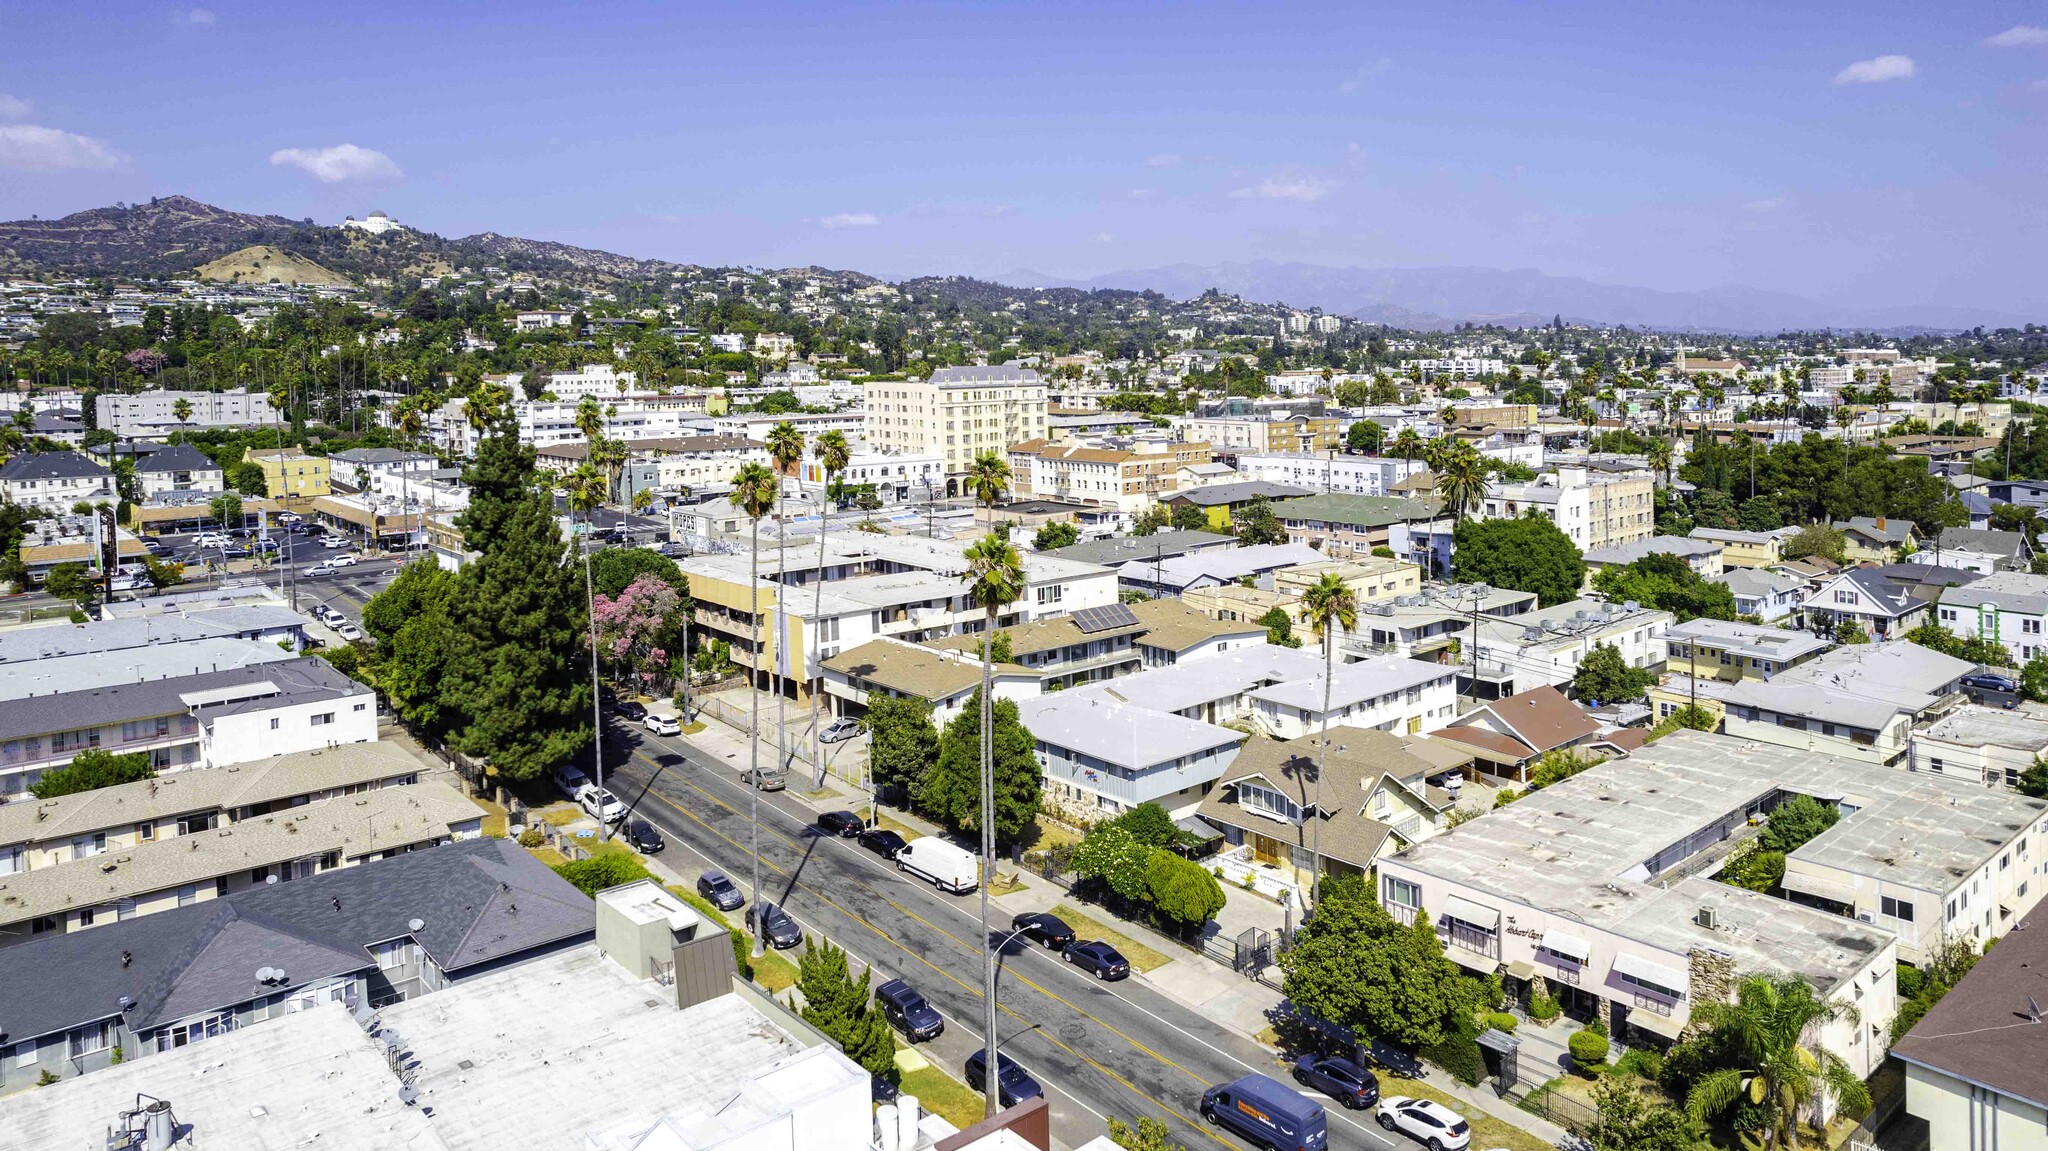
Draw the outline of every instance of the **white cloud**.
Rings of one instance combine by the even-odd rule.
[[[819,224],[826,229],[864,228],[877,226],[882,222],[877,214],[870,213],[837,213],[820,219]]]
[[[1746,211],[1754,213],[1767,213],[1776,211],[1784,206],[1785,202],[1783,196],[1749,201],[1742,205]]]
[[[1356,93],[1370,78],[1385,72],[1392,67],[1391,58],[1381,57],[1361,67],[1349,78],[1338,84],[1338,92],[1345,95]]]
[[[1178,154],[1168,153],[1150,155],[1146,161],[1146,166],[1150,168],[1177,168],[1183,164],[1183,157]]]
[[[1856,62],[1846,67],[1835,75],[1832,82],[1837,85],[1846,84],[1879,83],[1908,79],[1916,76],[1916,65],[1910,56],[1892,54]]]
[[[2027,86],[2030,91],[2048,91],[2048,78],[2032,80]]]
[[[2018,25],[1985,39],[1983,43],[1987,46],[2004,48],[2013,47],[2048,46],[2048,28],[2025,25]]]
[[[1301,202],[1314,202],[1323,199],[1337,186],[1335,182],[1321,177],[1294,171],[1284,171],[1263,178],[1254,184],[1232,190],[1228,195],[1234,199],[1286,200]]]
[[[1103,231],[1095,234],[1092,238],[1094,243],[1103,244],[1113,243],[1115,238],[1111,232]]]
[[[0,126],[0,169],[46,172],[64,170],[113,168],[120,163],[121,157],[103,142],[89,137],[39,125],[18,124]]]
[[[288,148],[272,152],[269,162],[275,166],[297,167],[324,183],[335,183],[363,179],[395,179],[403,177],[403,172],[395,162],[384,153],[350,144],[321,148]]]
[[[14,122],[27,118],[33,107],[29,101],[0,92],[0,122]]]
[[[203,8],[193,8],[184,14],[185,22],[197,25],[211,26],[217,23],[217,16],[213,11]]]

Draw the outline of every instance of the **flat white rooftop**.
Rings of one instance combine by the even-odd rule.
[[[456,1125],[436,1122],[398,1099],[400,1083],[390,1070],[381,1048],[353,1021],[341,1003],[326,1004],[165,1053],[155,1054],[0,1099],[0,1151],[99,1151],[107,1146],[106,1134],[142,1094],[169,1101],[181,1131],[189,1131],[191,1146],[249,1151],[283,1151],[311,1147],[329,1151],[449,1151],[441,1135]]]

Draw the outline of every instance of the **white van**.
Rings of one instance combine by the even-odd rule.
[[[900,870],[928,880],[940,890],[958,894],[975,891],[979,884],[979,860],[976,855],[934,836],[926,836],[913,840],[898,852],[894,861]]]

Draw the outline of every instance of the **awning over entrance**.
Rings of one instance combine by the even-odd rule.
[[[1682,1036],[1684,1025],[1674,1018],[1639,1008],[1630,1011],[1626,1019],[1626,1023],[1664,1038],[1675,1041]]]
[[[1572,958],[1583,964],[1590,956],[1592,948],[1589,941],[1581,937],[1556,929],[1545,931],[1542,941],[1543,947],[1552,953]]]
[[[1518,960],[1510,963],[1507,968],[1506,973],[1509,977],[1526,982],[1534,978],[1537,974],[1537,970],[1534,965],[1526,961]]]
[[[1455,895],[1447,897],[1445,911],[1447,915],[1472,926],[1497,932],[1501,913],[1496,909],[1483,906]]]

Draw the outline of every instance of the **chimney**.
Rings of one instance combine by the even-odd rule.
[[[1886,530],[1887,524],[1887,519],[1883,516],[1878,516],[1875,520],[1875,526],[1877,530],[1882,531]]]

